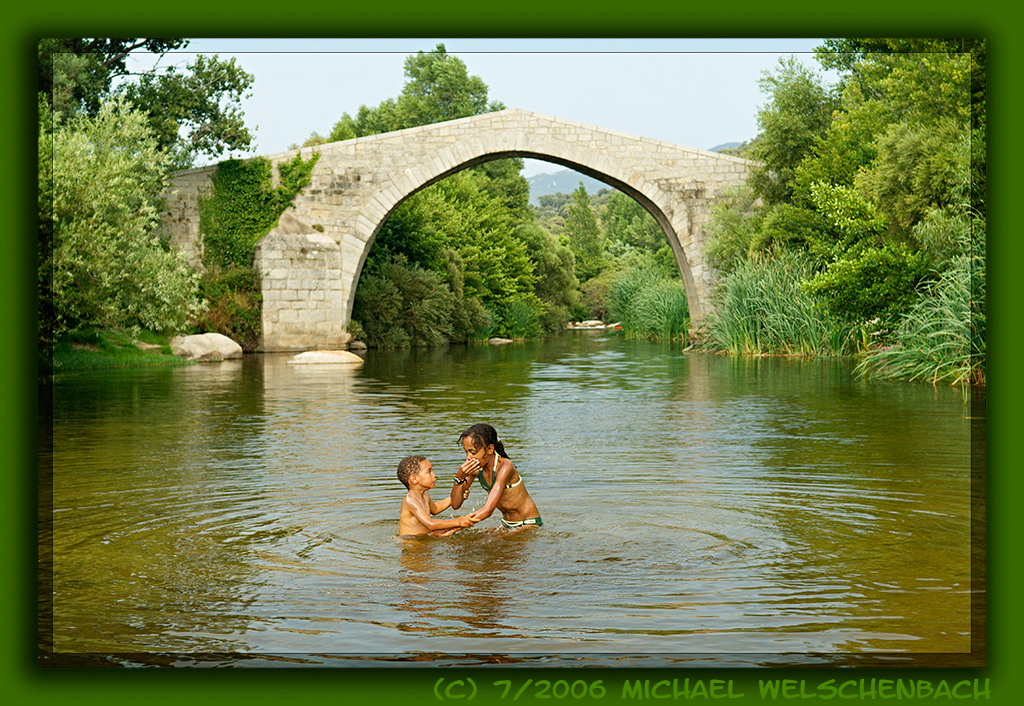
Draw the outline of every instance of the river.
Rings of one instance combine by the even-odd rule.
[[[578,330],[539,343],[367,352],[364,365],[289,366],[287,354],[248,355],[240,360],[170,369],[124,369],[64,373],[54,380],[41,410],[40,455],[42,645],[71,664],[184,665],[368,665],[384,663],[614,665],[831,665],[883,659],[914,666],[969,665],[983,637],[984,403],[955,389],[853,379],[851,361],[735,357],[680,352],[677,347]],[[543,516],[545,527],[507,534],[495,517],[449,538],[396,537],[403,489],[394,472],[401,457],[418,452],[431,459],[439,478],[434,500],[443,498],[462,459],[458,432],[479,420],[494,424]],[[477,485],[462,511],[481,506],[485,494]]]

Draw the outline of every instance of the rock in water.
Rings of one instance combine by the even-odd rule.
[[[306,351],[292,357],[287,364],[319,364],[323,363],[332,364],[360,364],[364,362],[361,357],[348,351]]]

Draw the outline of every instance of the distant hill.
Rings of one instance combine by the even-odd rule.
[[[569,169],[564,169],[550,174],[539,174],[526,178],[530,188],[530,198],[529,203],[535,206],[539,205],[538,196],[559,193],[570,194],[576,190],[582,181],[587,194],[594,194],[603,189],[612,188],[597,180]]]
[[[734,149],[740,147],[742,143],[738,142],[728,142],[711,148],[707,151],[716,152],[720,152],[726,149]]]

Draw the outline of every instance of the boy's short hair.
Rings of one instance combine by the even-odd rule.
[[[398,463],[397,476],[406,488],[409,488],[409,477],[415,473],[420,469],[420,464],[427,458],[419,455],[412,455],[403,459]]]

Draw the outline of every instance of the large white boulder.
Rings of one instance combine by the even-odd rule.
[[[218,333],[206,333],[186,336],[177,336],[170,341],[171,350],[175,355],[202,362],[214,362],[243,357],[243,351],[241,345],[228,337]]]

